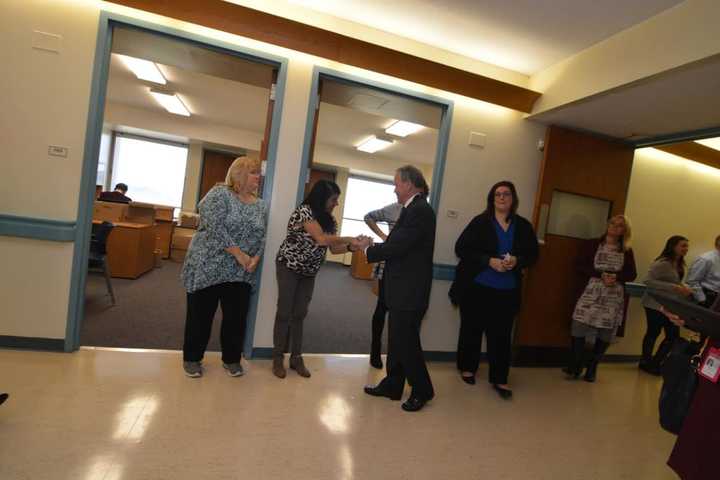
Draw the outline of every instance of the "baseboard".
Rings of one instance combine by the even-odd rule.
[[[271,359],[272,357],[273,347],[254,347],[251,354],[250,358],[255,359]]]
[[[0,348],[10,348],[30,350],[53,351],[64,351],[65,341],[64,339],[57,339],[34,337],[30,337],[8,336],[0,335]]]

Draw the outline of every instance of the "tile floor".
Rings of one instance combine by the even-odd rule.
[[[11,397],[0,409],[0,479],[64,480],[181,479],[414,479],[646,479],[659,480],[676,478],[665,464],[675,438],[661,430],[656,419],[659,380],[640,373],[634,365],[601,365],[598,383],[567,382],[557,369],[514,369],[511,374],[516,396],[511,402],[501,400],[482,380],[472,387],[461,382],[450,362],[430,365],[437,396],[421,413],[403,413],[398,402],[365,396],[361,387],[382,375],[367,365],[367,357],[309,356],[305,360],[313,375],[308,381],[290,371],[285,381],[273,377],[267,360],[247,361],[245,377],[229,378],[223,371],[216,353],[206,356],[207,375],[197,380],[182,376],[179,352],[84,349],[74,354],[0,350],[0,391],[10,391]],[[487,374],[483,364],[479,375]]]

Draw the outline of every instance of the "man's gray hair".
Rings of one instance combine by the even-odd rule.
[[[429,192],[429,188],[427,183],[422,172],[416,167],[411,165],[407,165],[397,169],[397,173],[400,175],[400,179],[405,182],[410,181],[416,188],[420,189],[422,195],[427,196]]]

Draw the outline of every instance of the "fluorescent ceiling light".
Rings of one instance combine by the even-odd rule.
[[[165,92],[153,89],[149,89],[151,94],[159,104],[163,106],[168,112],[179,115],[185,116],[189,116],[191,115],[189,111],[178,96],[178,95],[172,92]]]
[[[401,137],[405,137],[409,135],[413,134],[419,131],[424,128],[422,125],[417,124],[401,120],[392,123],[385,129],[385,133],[396,136]]]
[[[716,150],[720,150],[720,137],[715,137],[717,138],[713,138],[701,140],[696,140],[696,143],[698,143],[710,148],[712,148]]]
[[[167,82],[165,78],[157,65],[153,62],[146,60],[128,56],[120,55],[120,57],[125,64],[136,76],[139,79],[159,84],[165,85]]]
[[[384,149],[388,147],[394,143],[394,141],[390,139],[379,138],[374,135],[363,141],[363,142],[356,146],[357,150],[369,153],[374,153],[380,150]]]

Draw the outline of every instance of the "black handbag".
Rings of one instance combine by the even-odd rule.
[[[674,343],[670,353],[662,366],[663,383],[659,399],[659,414],[661,427],[669,432],[677,435],[680,431],[693,399],[698,383],[697,371],[700,360],[699,354],[702,344],[679,338]]]

